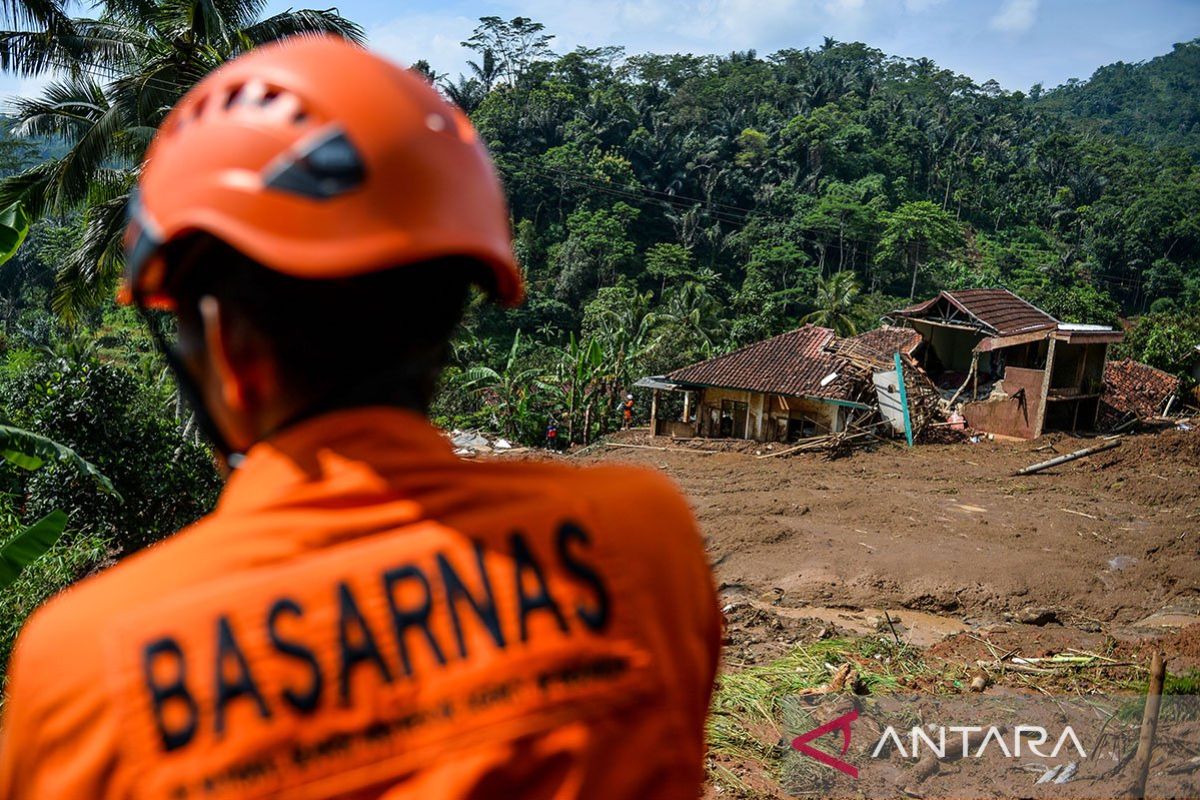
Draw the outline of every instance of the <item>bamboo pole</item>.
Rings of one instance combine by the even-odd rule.
[[[1161,650],[1156,649],[1153,653],[1150,670],[1150,678],[1135,762],[1135,776],[1132,791],[1133,796],[1139,798],[1144,797],[1158,720],[1161,697],[1166,673],[1165,662]]]
[[[1051,467],[1086,457],[1093,454],[1119,446],[1121,442],[1117,439],[1094,447],[1083,449],[1020,469],[1013,473],[1014,476],[1022,476],[1036,473]]]

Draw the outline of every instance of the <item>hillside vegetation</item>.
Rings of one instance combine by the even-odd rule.
[[[528,278],[529,298],[522,308],[503,312],[476,298],[456,342],[434,418],[445,426],[486,427],[523,442],[539,442],[550,414],[561,420],[560,438],[583,443],[616,426],[616,405],[633,381],[812,321],[848,333],[877,325],[880,314],[944,288],[1006,286],[1066,321],[1116,323],[1119,316],[1137,317],[1127,352],[1173,371],[1200,337],[1200,176],[1194,147],[1195,43],[1146,64],[1101,69],[1093,80],[1032,97],[953,74],[927,59],[900,59],[863,44],[828,41],[818,48],[718,56],[626,55],[616,46],[554,54],[551,34],[529,19],[484,18],[468,43],[475,53],[470,76],[446,76],[424,61],[414,66],[470,114],[496,159],[511,201],[516,250]],[[0,270],[0,418],[72,447],[110,476],[118,494],[104,495],[52,464],[28,475],[9,465],[0,477],[0,541],[50,508],[70,511],[68,532],[42,570],[30,570],[0,610],[0,654],[24,616],[51,591],[195,518],[210,506],[218,484],[190,414],[175,394],[139,318],[111,301],[120,262],[119,234],[138,159],[162,114],[199,76],[248,45],[296,30],[331,30],[359,38],[362,29],[334,13],[299,11],[259,21],[257,4],[222,3],[223,20],[188,12],[195,2],[155,2],[98,11],[118,15],[138,47],[88,47],[85,40],[56,41],[67,22],[36,36],[0,38],[0,64],[30,75],[72,57],[76,70],[39,97],[19,101],[0,144],[0,208],[19,201],[35,221],[22,247]]]
[[[1185,148],[1194,156],[1200,156],[1200,38],[1177,44],[1171,52],[1142,63],[1132,64],[1121,62],[1101,67],[1086,81],[1072,81],[1040,96],[1039,108],[1070,119],[1086,129],[1129,137],[1151,146],[1176,146]]]

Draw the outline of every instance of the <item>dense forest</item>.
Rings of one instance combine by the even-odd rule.
[[[819,48],[720,56],[627,55],[617,46],[555,54],[553,34],[532,20],[488,18],[464,44],[474,52],[469,75],[445,75],[423,60],[413,66],[472,117],[494,155],[510,196],[515,246],[530,285],[527,304],[509,312],[473,299],[433,414],[444,426],[483,427],[536,443],[551,413],[562,419],[564,438],[583,443],[616,425],[616,401],[635,380],[813,321],[845,333],[876,326],[881,314],[945,288],[1006,286],[1064,320],[1129,325],[1126,353],[1176,372],[1200,337],[1200,136],[1196,86],[1200,39],[1144,64],[1102,67],[1091,80],[1025,95],[954,74],[928,60],[894,58],[864,44],[826,40]],[[333,12],[293,11],[260,20],[261,4],[225,0],[194,14],[198,0],[154,0],[148,4],[102,3],[97,20],[27,17],[30,33],[0,32],[0,67],[21,74],[61,73],[41,96],[17,99],[0,136],[0,260],[0,354],[0,542],[56,508],[70,513],[66,535],[0,596],[0,659],[25,614],[63,584],[186,523],[211,506],[219,485],[208,454],[136,315],[112,303],[124,207],[146,144],[166,110],[200,75],[248,46],[292,33],[323,30],[361,40],[362,30]]]

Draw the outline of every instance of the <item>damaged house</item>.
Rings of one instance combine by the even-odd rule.
[[[852,418],[874,413],[874,388],[854,375],[847,361],[831,351],[835,341],[852,343],[856,349],[891,357],[896,350],[910,355],[922,342],[913,329],[883,328],[839,341],[831,329],[809,325],[669,373],[639,380],[634,386],[652,390],[651,425],[654,434],[680,437],[737,438],[786,442],[817,435],[843,431]],[[659,419],[657,411],[660,391],[684,392],[683,420]]]
[[[1005,289],[944,290],[932,299],[888,314],[883,327],[852,337],[837,337],[831,329],[809,325],[670,372],[638,381],[635,386],[652,391],[651,424],[654,435],[788,442],[884,424],[912,439],[930,426],[967,424],[975,430],[1024,439],[1040,437],[1044,431],[1094,428],[1101,408],[1108,346],[1123,339],[1123,333],[1101,325],[1065,324]],[[658,411],[661,391],[683,392],[683,414],[680,420],[660,418]]]
[[[887,317],[920,333],[924,345],[917,361],[951,406],[961,402],[959,411],[973,429],[1020,438],[1035,438],[1050,430],[1071,430],[1095,427],[1100,404],[1108,345],[1122,340],[1123,334],[1105,326],[1064,324],[1004,288],[943,291],[932,299],[891,313]]]

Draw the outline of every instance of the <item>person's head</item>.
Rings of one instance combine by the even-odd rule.
[[[383,403],[425,410],[470,283],[478,283],[504,304],[515,305],[522,297],[521,277],[512,252],[507,207],[497,175],[469,120],[419,77],[340,39],[307,36],[259,48],[213,72],[184,97],[167,117],[147,154],[126,237],[126,296],[140,307],[174,311],[179,323],[179,351],[169,351],[183,386],[193,390],[218,449],[240,451],[289,422],[335,407]]]
[[[335,408],[362,405],[392,405],[426,412],[448,349],[448,340],[460,319],[471,281],[479,277],[480,266],[457,258],[440,259],[352,278],[319,280],[299,279],[268,269],[219,240],[201,233],[173,243],[164,254],[173,277],[169,289],[175,301],[178,336],[176,350],[201,402],[229,446],[238,452],[292,420]]]

